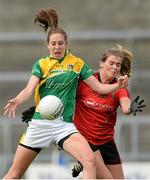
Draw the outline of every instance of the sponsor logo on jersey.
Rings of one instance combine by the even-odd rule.
[[[114,111],[114,110],[113,106],[112,106],[105,104],[104,104],[97,102],[93,99],[91,98],[87,98],[89,99],[84,100],[85,105],[92,108],[100,109],[108,111]]]
[[[71,71],[72,71],[74,66],[72,65],[74,64],[69,64],[67,67],[68,70]]]

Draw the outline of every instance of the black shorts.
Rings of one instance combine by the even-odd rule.
[[[111,141],[110,141],[102,145],[94,145],[90,144],[90,146],[93,151],[94,152],[98,150],[99,150],[102,156],[103,160],[106,165],[110,165],[121,164],[121,161],[118,150],[117,149],[115,142],[113,140]]]

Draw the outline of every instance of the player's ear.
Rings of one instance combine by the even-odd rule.
[[[102,68],[104,64],[104,62],[102,61],[100,61],[100,68]]]
[[[49,51],[50,49],[49,43],[48,42],[46,45],[48,49]]]

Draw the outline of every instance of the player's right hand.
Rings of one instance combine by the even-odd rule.
[[[12,117],[14,118],[16,116],[15,111],[19,104],[19,101],[15,98],[10,100],[9,100],[7,104],[4,108],[3,111],[4,109],[4,116],[8,116],[9,118]]]
[[[118,79],[118,86],[119,88],[123,88],[128,86],[128,82],[129,80],[127,75],[123,75],[125,76],[120,76]]]

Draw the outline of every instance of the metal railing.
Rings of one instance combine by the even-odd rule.
[[[122,39],[129,40],[146,39],[150,38],[150,31],[148,30],[132,30],[128,29],[126,30],[93,30],[89,31],[87,30],[81,31],[77,31],[67,32],[68,36],[69,36],[69,40],[77,40],[75,41],[82,40],[118,40]],[[40,32],[1,32],[0,35],[0,42],[4,43],[5,42],[28,42],[33,41],[31,42],[41,41],[45,40],[45,36],[44,33]]]

